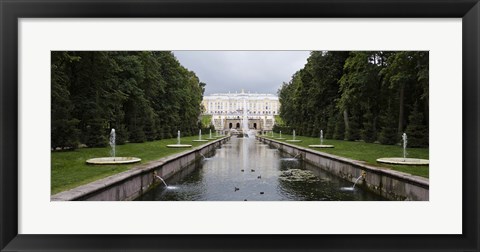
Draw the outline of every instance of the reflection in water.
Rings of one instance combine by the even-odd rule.
[[[305,200],[310,201],[332,200],[337,201],[342,200],[346,201],[359,200],[386,200],[381,197],[372,193],[364,191],[360,188],[355,188],[355,191],[340,191],[341,187],[351,187],[352,183],[335,176],[319,168],[309,164],[251,138],[240,138],[232,137],[230,141],[220,148],[215,150],[204,158],[190,165],[172,177],[166,180],[170,188],[166,188],[160,184],[137,199],[138,200],[153,201],[157,200],[166,201],[176,201],[180,200],[191,201],[242,201],[246,200],[267,201],[280,201],[284,200],[295,201]]]

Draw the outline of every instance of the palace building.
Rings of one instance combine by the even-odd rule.
[[[271,131],[275,122],[275,115],[278,115],[278,111],[280,107],[279,100],[277,96],[270,94],[261,94],[246,92],[243,90],[239,93],[218,93],[206,96],[204,96],[202,103],[204,110],[204,114],[208,115],[212,115],[212,123],[216,130],[242,130],[247,122],[249,130],[266,131]],[[247,121],[242,120],[246,117]]]

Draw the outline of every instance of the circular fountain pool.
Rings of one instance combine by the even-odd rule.
[[[142,160],[140,158],[132,157],[102,157],[100,158],[94,158],[86,160],[86,163],[91,164],[100,165],[104,165],[123,164],[127,164],[139,162]]]
[[[429,165],[429,160],[425,159],[412,158],[394,157],[387,157],[385,158],[380,158],[376,160],[377,162],[381,163],[397,165],[409,165],[424,166]]]
[[[168,144],[170,145],[165,145],[169,148],[187,148],[192,147],[192,145],[186,144]]]

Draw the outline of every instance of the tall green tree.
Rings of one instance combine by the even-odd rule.
[[[382,144],[389,145],[393,145],[399,142],[399,134],[398,134],[396,126],[397,126],[396,121],[395,113],[394,113],[391,105],[388,105],[387,109],[383,111],[383,113],[380,118],[381,124],[381,130],[379,134],[379,142]]]
[[[73,114],[79,121],[79,128],[82,137],[81,141],[90,147],[95,147],[106,146],[108,143],[109,126],[113,116],[112,97],[116,94],[113,91],[118,84],[119,80],[117,76],[119,69],[117,63],[111,56],[109,52],[98,52],[86,51],[84,52],[72,52],[75,56],[79,56],[80,60],[72,65],[70,88],[70,92],[72,95],[71,99],[74,106]]]
[[[300,132],[311,135],[320,129],[326,129],[325,136],[329,138],[355,140],[363,140],[367,142],[373,142],[378,141],[384,144],[393,144],[398,143],[401,132],[411,124],[423,125],[428,129],[428,51],[361,51],[347,52],[313,51],[310,55],[305,66],[294,74],[289,82],[282,85],[278,92],[281,105],[280,115],[285,124],[285,128],[297,128]],[[419,117],[410,117],[415,111],[414,103],[418,103],[418,111],[423,119],[421,124],[417,123]]]
[[[382,52],[351,52],[349,57],[345,62],[343,74],[339,82],[340,86],[341,97],[338,104],[340,110],[343,111],[347,134],[347,139],[352,140],[360,139],[360,134],[363,116],[366,113],[374,111],[372,114],[371,122],[374,126],[377,120],[376,115],[378,113],[379,105],[381,77],[379,73],[384,66],[384,56]]]
[[[418,107],[418,103],[414,103],[414,108],[412,112],[409,117],[409,123],[406,129],[406,133],[408,138],[408,147],[428,147],[428,138],[429,140],[428,134],[427,127],[424,123],[423,118],[423,114],[419,111]]]
[[[54,151],[56,148],[69,149],[74,149],[78,147],[79,141],[79,131],[77,127],[79,120],[73,117],[72,113],[73,109],[69,88],[70,86],[70,80],[68,74],[69,70],[69,66],[72,62],[79,61],[78,57],[73,56],[66,52],[63,52],[52,55],[51,74],[51,146]]]
[[[81,143],[85,144],[90,147],[107,146],[109,133],[112,128],[116,129],[117,143],[150,141],[176,135],[176,130],[183,130],[182,135],[189,135],[198,130],[198,121],[201,111],[201,103],[206,84],[201,82],[195,74],[182,66],[171,52],[121,51],[116,52],[100,51],[77,51],[73,52],[52,52],[52,148],[65,147],[71,148]]]

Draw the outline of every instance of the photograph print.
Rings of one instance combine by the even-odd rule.
[[[429,201],[429,51],[51,51],[51,201]]]

